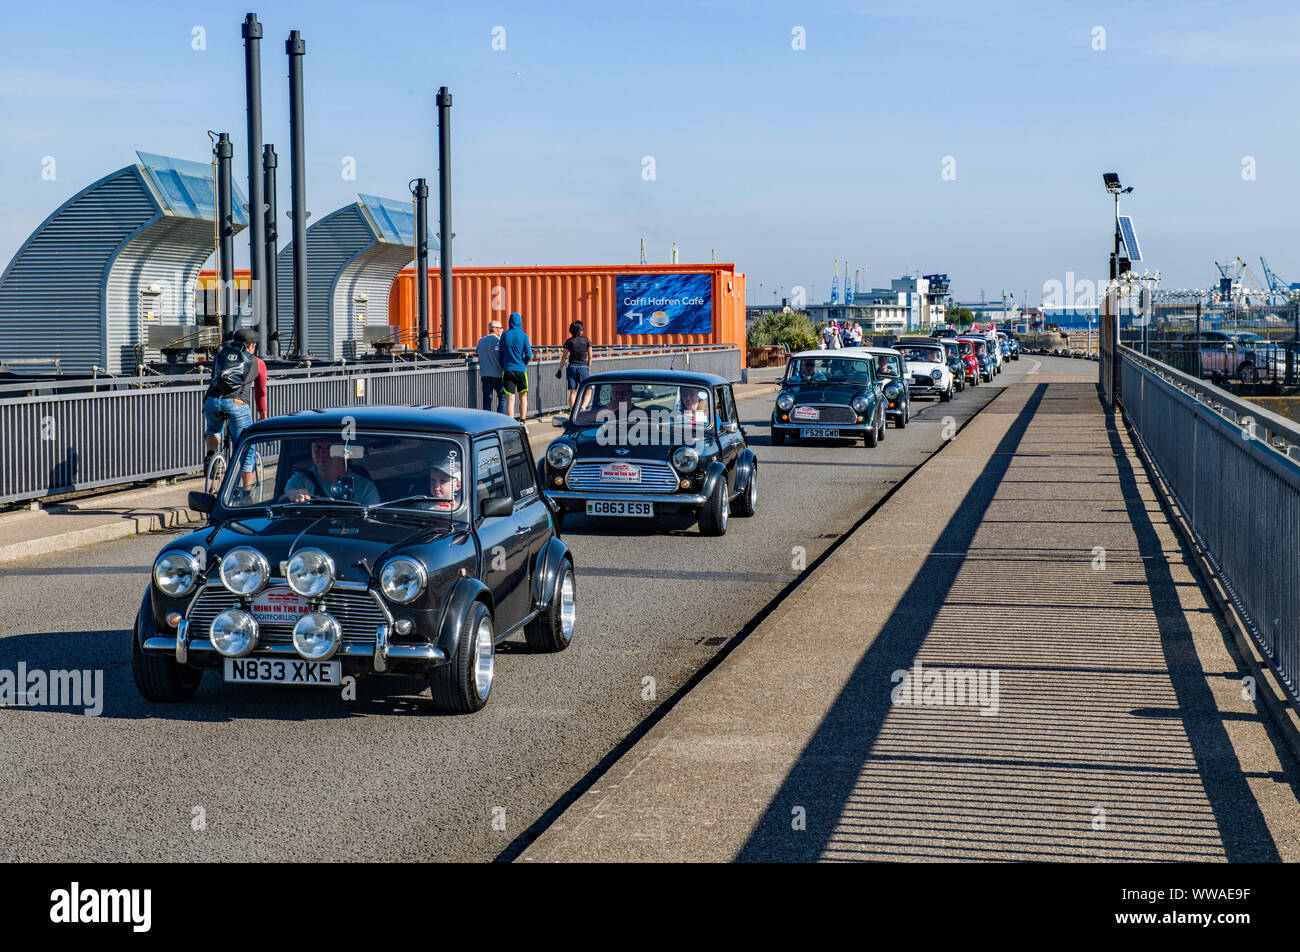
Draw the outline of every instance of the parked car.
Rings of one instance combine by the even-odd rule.
[[[909,396],[936,396],[943,402],[951,401],[956,391],[953,373],[948,364],[948,358],[943,345],[932,339],[905,337],[896,342],[894,349],[900,352],[904,357],[910,378],[909,385]]]
[[[435,709],[471,713],[488,703],[495,676],[495,645],[520,632],[533,650],[553,652],[567,649],[575,631],[576,589],[573,557],[557,533],[554,510],[537,485],[537,473],[524,428],[503,414],[448,408],[373,406],[302,412],[261,421],[244,430],[234,458],[256,450],[265,462],[265,477],[247,493],[235,466],[216,495],[190,493],[190,507],[207,515],[207,525],[164,544],[140,606],[130,646],[136,687],[150,701],[181,701],[193,695],[205,670],[218,670],[226,682],[338,686],[347,675],[384,674],[426,677]]]
[[[788,439],[862,439],[866,447],[873,447],[886,434],[886,389],[899,390],[896,380],[885,382],[876,373],[876,358],[861,347],[835,350],[812,350],[799,353],[790,358],[774,407],[771,428],[773,445],[781,445]]]
[[[541,474],[548,496],[564,514],[576,512],[603,518],[650,518],[669,513],[695,514],[703,535],[724,535],[730,514],[749,517],[757,511],[757,459],[747,444],[739,419],[731,384],[721,376],[681,371],[627,370],[590,375],[575,397],[572,415],[554,421],[565,431],[546,450]]]
[[[1246,384],[1256,383],[1262,378],[1282,377],[1286,371],[1286,353],[1283,347],[1257,334],[1245,332],[1203,331],[1198,334],[1192,331],[1179,336],[1184,348],[1193,351],[1199,350],[1201,374],[1205,378],[1226,379],[1235,378]]]
[[[898,350],[891,348],[866,347],[853,349],[862,353],[870,354],[875,363],[876,376],[882,381],[885,401],[885,415],[887,419],[892,420],[897,428],[905,428],[910,419],[910,398],[911,382],[904,357]]]

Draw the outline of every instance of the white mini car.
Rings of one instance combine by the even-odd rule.
[[[936,396],[943,402],[951,400],[956,390],[956,385],[942,344],[931,338],[904,337],[893,348],[902,353],[906,361],[910,393],[914,396]]]

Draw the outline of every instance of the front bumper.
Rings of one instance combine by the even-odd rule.
[[[771,424],[772,428],[792,432],[797,437],[799,431],[806,428],[811,429],[833,429],[845,434],[860,435],[871,431],[875,428],[870,423],[836,424],[832,423],[802,422],[793,423],[773,420]]]
[[[359,662],[359,667],[368,667],[377,673],[387,673],[393,663],[405,664],[409,663],[435,666],[447,663],[447,655],[435,645],[424,643],[391,643],[391,627],[384,625],[376,627],[373,644],[360,644],[354,643],[341,645],[329,660],[338,660]],[[142,647],[146,652],[158,654],[172,654],[180,665],[190,663],[190,653],[205,655],[207,660],[224,659],[214,648],[207,637],[191,638],[190,623],[187,619],[180,622],[175,636],[153,635],[144,640]],[[247,657],[301,658],[292,645],[270,644],[256,647]]]
[[[938,396],[946,392],[947,388],[940,385],[931,383],[932,384],[913,384],[909,389],[910,395],[915,396]]]
[[[564,502],[577,503],[584,503],[588,500],[601,501],[644,502],[678,506],[702,506],[706,501],[705,497],[697,493],[626,493],[604,492],[579,492],[568,490],[547,490],[546,495],[563,506]],[[566,510],[574,507],[565,506]]]

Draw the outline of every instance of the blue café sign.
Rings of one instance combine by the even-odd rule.
[[[708,273],[691,274],[630,274],[616,276],[616,301],[617,333],[621,335],[687,334],[712,334],[712,275]]]

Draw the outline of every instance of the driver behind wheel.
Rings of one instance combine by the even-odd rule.
[[[283,498],[290,502],[304,502],[314,498],[321,498],[355,502],[366,506],[377,505],[380,501],[380,495],[375,485],[363,475],[349,472],[345,444],[337,444],[331,439],[318,439],[311,442],[312,466],[294,473],[287,482]]]

